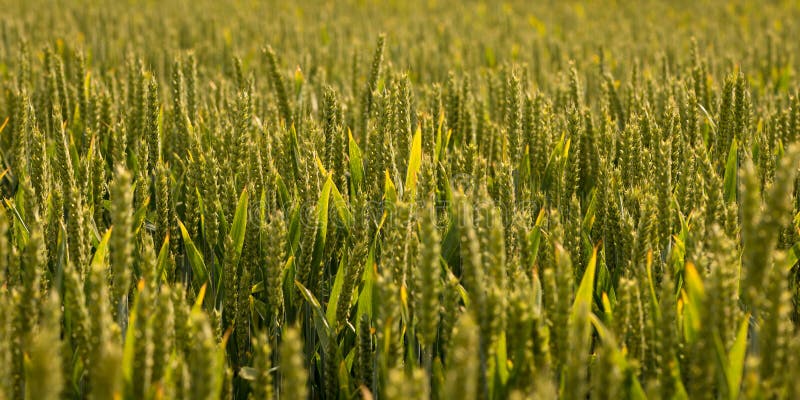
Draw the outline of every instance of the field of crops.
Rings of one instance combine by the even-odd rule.
[[[675,399],[800,399],[800,56],[800,4],[796,1],[574,1],[323,0],[0,0],[0,400],[101,399]]]

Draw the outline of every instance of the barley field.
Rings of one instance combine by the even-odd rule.
[[[326,399],[800,399],[800,13],[798,1],[663,1],[297,0],[0,0],[0,400],[103,399]]]

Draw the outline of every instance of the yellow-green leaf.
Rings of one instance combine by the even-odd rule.
[[[181,221],[178,221],[179,226],[189,263],[193,272],[193,280],[196,287],[202,286],[208,280],[208,272],[202,255],[196,247],[187,230]]]
[[[362,188],[364,177],[363,161],[362,160],[361,151],[354,139],[349,129],[348,130],[349,143],[348,147],[350,170],[350,175],[352,190],[354,194],[359,192]]]
[[[416,193],[417,177],[421,165],[422,157],[422,151],[421,130],[418,126],[415,134],[414,134],[408,163],[407,174],[405,185],[405,191],[404,195],[407,201],[412,201],[415,197]]]
[[[239,198],[236,209],[233,222],[230,233],[233,244],[234,257],[238,258],[241,252],[244,241],[245,232],[247,221],[248,199],[248,193],[246,187],[242,192]]]
[[[582,278],[577,292],[576,293],[571,312],[570,319],[574,319],[577,315],[582,303],[588,311],[592,309],[594,283],[597,258],[597,248],[596,246],[593,251]]]

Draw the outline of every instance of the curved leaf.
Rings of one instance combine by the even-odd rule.
[[[407,201],[411,201],[415,198],[416,194],[417,176],[421,165],[422,157],[421,130],[418,126],[415,134],[414,134],[408,162],[407,175],[404,187],[405,192],[404,195]]]
[[[313,314],[313,318],[317,334],[324,348],[327,348],[328,342],[330,338],[330,327],[326,319],[326,317],[321,305],[312,292],[301,283],[295,279],[295,285],[299,290],[301,294],[311,307]]]
[[[243,245],[247,221],[248,201],[248,192],[246,187],[242,192],[239,198],[236,209],[233,222],[230,233],[233,243],[234,257],[238,258],[240,256]]]
[[[202,255],[196,247],[187,230],[181,221],[178,221],[187,257],[193,272],[193,282],[195,287],[199,287],[206,283],[208,279],[208,272]]]

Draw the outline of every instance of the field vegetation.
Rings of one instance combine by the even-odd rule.
[[[633,1],[545,2],[425,1],[0,0],[0,400],[101,399],[690,399],[800,399],[800,105],[800,3],[793,1]]]

